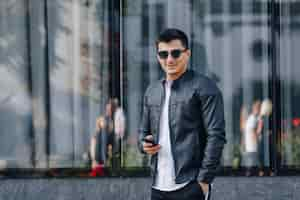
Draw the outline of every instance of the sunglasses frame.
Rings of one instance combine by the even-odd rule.
[[[171,58],[178,59],[182,54],[183,53],[189,49],[186,48],[184,49],[173,49],[169,51],[164,50],[160,51],[157,52],[158,57],[161,59],[167,59],[170,54],[173,57]]]

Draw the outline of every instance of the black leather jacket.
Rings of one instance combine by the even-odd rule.
[[[176,183],[181,183],[197,179],[202,182],[211,183],[215,175],[216,169],[219,165],[225,140],[225,126],[223,104],[222,96],[220,91],[214,83],[209,79],[191,70],[187,70],[181,77],[173,82],[171,89],[171,95],[169,101],[169,120],[171,147],[174,160]],[[158,143],[160,118],[164,99],[164,78],[158,82],[152,84],[148,87],[144,96],[143,112],[141,124],[139,131],[139,150],[144,153],[142,147],[142,139],[147,135],[152,134],[156,143]],[[151,167],[154,177],[156,173],[157,159],[157,153],[151,157]]]

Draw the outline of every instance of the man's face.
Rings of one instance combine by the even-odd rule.
[[[173,80],[179,78],[186,70],[188,61],[191,54],[190,50],[185,48],[182,44],[181,41],[176,39],[169,42],[168,43],[164,42],[160,42],[158,45],[158,52],[157,57],[162,68],[165,72],[167,77],[167,79]]]

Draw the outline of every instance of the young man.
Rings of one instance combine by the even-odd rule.
[[[157,58],[161,66],[165,73],[165,77],[159,81],[149,86],[145,94],[141,127],[139,131],[139,147],[141,152],[151,155],[151,166],[153,174],[153,181],[151,197],[152,200],[192,200],[209,199],[210,185],[214,178],[216,169],[219,165],[222,152],[225,141],[225,126],[222,95],[214,83],[209,79],[186,68],[191,54],[188,44],[188,38],[182,31],[175,29],[168,29],[160,34],[156,43],[157,51]]]

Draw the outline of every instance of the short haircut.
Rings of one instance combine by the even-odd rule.
[[[170,42],[173,40],[180,40],[184,48],[185,47],[187,49],[189,48],[188,39],[187,35],[182,31],[178,29],[173,28],[169,28],[160,33],[156,41],[156,47],[158,50],[158,44],[161,42],[169,43]]]

